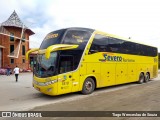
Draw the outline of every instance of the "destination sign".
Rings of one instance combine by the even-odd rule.
[[[48,34],[45,38],[45,40],[53,38],[57,38],[58,37],[58,33],[53,33],[55,34],[52,33],[50,34]]]

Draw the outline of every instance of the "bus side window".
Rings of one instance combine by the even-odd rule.
[[[62,73],[70,72],[68,71],[73,71],[74,66],[73,65],[73,56],[61,56],[60,59],[59,67],[59,71],[60,75]]]
[[[98,52],[106,52],[107,50],[108,38],[105,36],[98,34],[96,34],[94,38],[91,46],[89,52],[89,54],[92,54]]]
[[[91,45],[90,49],[88,54],[93,54],[99,52],[108,52],[119,53],[126,54],[137,55],[146,56],[150,56],[154,57],[157,56],[157,50],[158,52],[157,48],[155,48],[153,47],[140,44],[128,41],[123,41],[125,40],[111,37],[109,37],[98,34],[96,34]]]
[[[123,41],[119,39],[115,38],[110,38],[109,37],[108,42],[107,48],[109,48],[111,49],[108,49],[107,53],[108,52],[120,53],[124,51],[122,47]]]

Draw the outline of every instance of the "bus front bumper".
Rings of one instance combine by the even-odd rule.
[[[46,81],[46,83],[42,82],[44,83],[41,82],[38,82],[34,80],[33,83],[33,87],[37,90],[45,94],[50,95],[52,96],[57,95],[57,83],[52,83],[48,84]]]

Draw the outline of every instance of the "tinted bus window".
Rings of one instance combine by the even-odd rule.
[[[106,52],[107,50],[108,41],[108,37],[97,34],[96,34],[94,38],[90,49],[90,53],[99,52]]]
[[[91,35],[90,32],[77,30],[71,30],[67,31],[67,32],[64,38],[63,43],[66,44],[80,44],[84,42],[87,43]]]
[[[60,51],[60,56],[65,56],[66,55],[73,56],[74,61],[73,62],[73,70],[77,69],[78,66],[82,55],[83,54],[83,50],[66,50],[64,51]],[[60,60],[59,59],[59,61],[60,61]]]
[[[119,39],[115,38],[113,38],[97,34],[96,34],[93,40],[89,53],[102,52],[111,52],[116,53],[129,54],[133,55],[150,56],[157,56],[157,52],[158,52],[157,48],[156,48],[149,46],[136,43],[132,42]]]
[[[68,30],[63,40],[63,44],[78,44],[79,45],[79,49],[84,49],[91,35],[92,34],[88,31],[78,30]]]
[[[65,29],[61,30],[60,30],[49,33],[44,39],[40,47],[40,49],[45,49],[52,45],[56,44],[60,44],[62,40],[63,35],[65,31]]]
[[[137,51],[136,47],[137,49],[137,44],[132,42],[125,41],[124,45],[125,44],[124,46],[126,50],[127,48],[126,52],[127,50],[126,54],[133,54],[134,55],[135,54],[136,55],[141,53],[137,53],[140,51]]]
[[[123,51],[122,45],[124,41],[123,41],[119,39],[113,38],[109,38],[108,41],[108,46],[106,46],[110,49],[108,49],[109,51],[107,52],[111,52],[122,53]]]
[[[60,64],[59,69],[59,73],[62,74],[60,73],[65,73],[73,70],[73,56],[60,56],[60,62],[59,66]]]

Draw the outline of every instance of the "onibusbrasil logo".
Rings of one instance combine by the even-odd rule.
[[[103,53],[102,56],[103,54],[104,59],[100,59],[98,60],[102,62],[111,61],[122,62],[122,57],[120,56],[114,56],[114,54]]]

